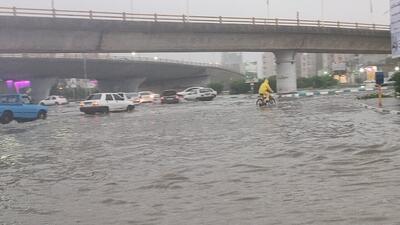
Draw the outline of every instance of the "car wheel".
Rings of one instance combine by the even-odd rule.
[[[103,111],[104,114],[109,114],[109,107],[105,107]]]
[[[45,120],[47,117],[47,112],[43,111],[42,109],[41,112],[40,110],[37,116],[37,119],[40,119]]]
[[[6,111],[4,112],[3,113],[3,114],[0,119],[0,123],[3,124],[7,124],[9,123],[14,119],[13,114],[11,111]]]
[[[135,107],[133,105],[129,105],[127,108],[127,112],[129,112],[133,111]]]

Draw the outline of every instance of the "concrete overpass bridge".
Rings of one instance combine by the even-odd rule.
[[[385,25],[341,22],[327,21],[225,17],[147,14],[136,14],[112,12],[78,11],[47,9],[22,9],[1,7],[0,12],[0,52],[5,53],[32,52],[40,53],[59,52],[213,52],[235,51],[260,52],[274,52],[276,57],[278,78],[278,93],[296,92],[295,56],[297,52],[373,54],[390,54],[391,48],[389,26]]]
[[[197,63],[173,60],[168,60],[138,57],[131,58],[117,57],[93,57],[87,56],[83,59],[81,54],[77,55],[73,55],[67,54],[59,56],[49,56],[37,54],[16,54],[4,55],[0,55],[0,79],[5,80],[29,80],[32,87],[32,97],[37,100],[49,95],[51,87],[60,79],[67,78],[94,79],[98,81],[100,91],[121,91],[128,92],[137,91],[140,87],[143,91],[147,89],[157,91],[173,88],[183,88],[195,85],[200,86],[204,86],[211,82],[219,82],[224,83],[225,87],[228,87],[231,80],[244,79],[243,75],[225,68],[216,64]]]

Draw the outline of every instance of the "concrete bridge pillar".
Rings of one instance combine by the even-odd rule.
[[[282,94],[289,93],[297,92],[297,86],[296,67],[295,60],[296,52],[292,51],[276,51],[278,52],[274,52],[276,58],[277,70],[277,92]]]
[[[98,80],[98,85],[99,91],[104,92],[134,92],[138,91],[140,86],[146,79],[147,78],[120,78],[118,79],[108,79]]]
[[[52,78],[46,77],[48,78],[32,78],[30,79],[31,83],[31,91],[30,95],[33,101],[33,102],[37,103],[45,98],[50,95],[50,92],[53,85],[56,84],[57,80],[57,78]]]

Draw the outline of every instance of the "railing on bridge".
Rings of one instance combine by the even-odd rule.
[[[0,7],[0,16],[21,16],[42,17],[65,18],[76,18],[83,19],[104,20],[135,21],[162,22],[195,23],[235,24],[261,25],[278,26],[294,26],[317,27],[339,28],[346,29],[378,30],[386,31],[391,29],[389,25],[346,22],[334,21],[307,20],[293,19],[277,19],[258,18],[254,17],[250,18],[240,17],[205,16],[179,15],[153,14],[143,14],[120,12],[88,11],[61,10],[55,9],[39,9],[27,8],[5,7]]]
[[[230,70],[230,68],[224,66],[219,63],[210,62],[210,63],[195,62],[189,61],[169,59],[154,57],[150,57],[134,56],[130,57],[126,56],[120,56],[105,54],[93,54],[89,53],[87,54],[75,53],[77,54],[71,53],[53,53],[45,54],[23,53],[18,53],[16,54],[0,54],[0,58],[2,57],[19,58],[45,58],[68,59],[89,59],[87,60],[94,59],[113,60],[126,61],[130,61],[153,62],[168,63],[179,64],[196,66],[209,67],[214,67],[223,69]]]

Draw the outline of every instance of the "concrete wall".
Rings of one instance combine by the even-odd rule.
[[[389,31],[356,30],[336,28],[308,27],[282,27],[258,25],[212,24],[168,23],[111,21],[76,19],[37,18],[12,17],[2,16],[0,20],[0,52],[6,53],[17,52],[145,52],[214,52],[225,51],[274,52],[280,50],[294,50],[298,52],[307,52],[385,54],[390,53],[391,49],[390,35]]]

